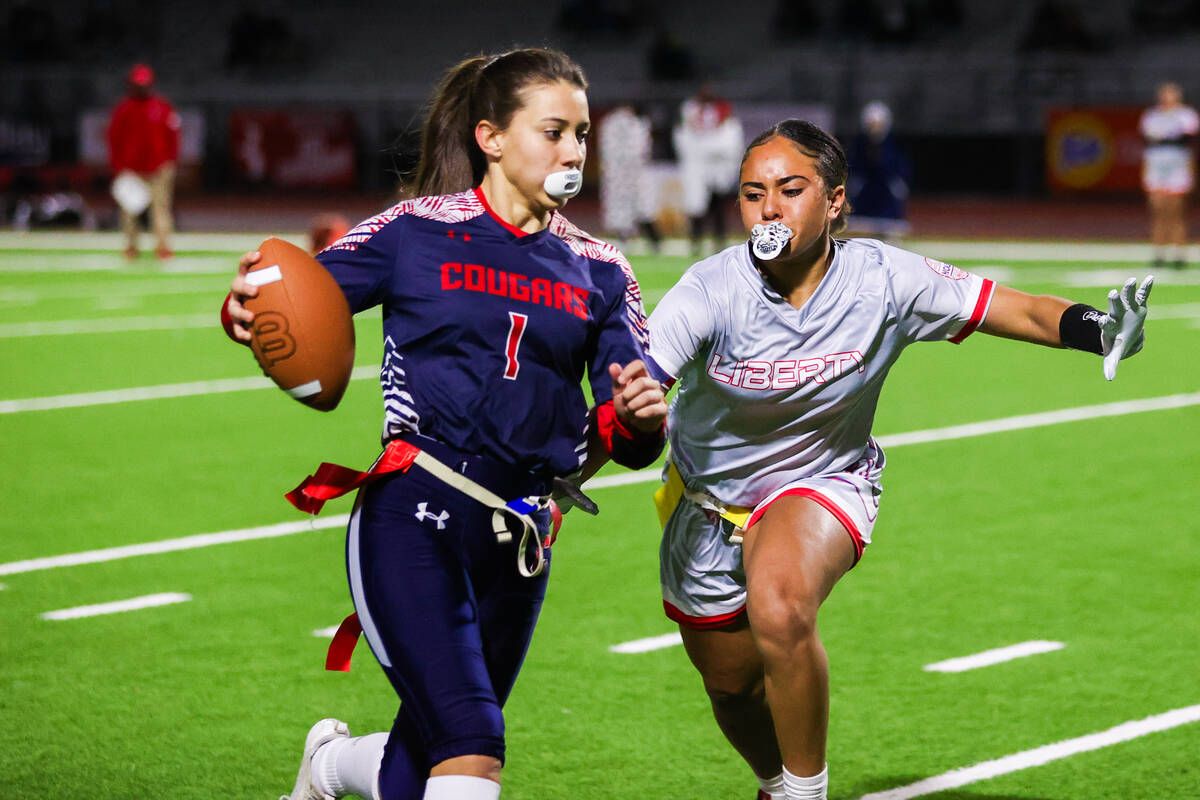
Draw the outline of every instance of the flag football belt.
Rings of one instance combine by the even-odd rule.
[[[393,472],[406,472],[415,464],[448,485],[492,510],[493,527],[498,543],[512,542],[513,535],[509,527],[510,520],[520,523],[522,531],[517,558],[518,569],[524,577],[535,577],[545,570],[544,548],[549,545],[550,535],[544,543],[538,535],[537,526],[529,514],[550,506],[550,497],[528,496],[506,502],[497,495],[464,475],[455,471],[427,452],[406,441],[397,439],[390,441],[371,468],[364,472],[325,462],[285,497],[296,507],[305,513],[318,514],[327,500],[342,496]],[[349,671],[352,655],[362,631],[362,626],[357,613],[352,613],[343,620],[333,637],[327,652],[325,668],[331,671]],[[534,543],[534,561],[531,567],[526,556],[531,535]]]
[[[492,518],[494,532],[499,543],[506,544],[512,541],[514,527],[519,527],[521,534],[517,555],[518,570],[523,577],[535,577],[544,571],[546,561],[544,550],[550,541],[543,542],[538,534],[537,524],[530,515],[550,506],[550,497],[531,495],[507,501],[473,480],[447,466],[429,453],[402,439],[394,439],[387,444],[383,452],[369,470],[362,472],[326,462],[285,497],[300,510],[315,515],[320,511],[326,501],[343,495],[393,472],[406,472],[415,464],[439,480],[493,511]],[[532,564],[528,555],[532,551]]]
[[[670,517],[681,498],[685,498],[705,510],[715,513],[733,525],[733,530],[729,537],[729,541],[734,544],[742,543],[745,526],[754,509],[725,504],[705,492],[692,490],[686,487],[679,472],[672,461],[667,461],[665,482],[654,492],[654,499],[661,525],[664,530]]]

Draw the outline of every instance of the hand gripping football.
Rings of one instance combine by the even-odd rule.
[[[289,395],[308,406],[323,411],[332,410],[339,402],[347,386],[353,366],[355,343],[351,312],[341,288],[320,263],[299,247],[277,238],[269,238],[260,245],[261,260],[245,275],[247,281],[258,287],[258,295],[246,301],[245,306],[255,314],[251,329],[251,347],[263,372]]]

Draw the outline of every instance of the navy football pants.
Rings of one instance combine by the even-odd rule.
[[[544,597],[549,568],[536,578],[523,578],[517,570],[517,535],[510,544],[498,544],[492,526],[492,511],[415,466],[406,473],[397,473],[361,489],[348,531],[347,562],[353,600],[367,640],[402,702],[386,747],[379,781],[383,800],[420,800],[430,768],[445,759],[465,755],[489,755],[504,761],[504,725],[501,709],[511,690],[529,644]],[[460,454],[421,436],[410,441],[505,499],[546,492],[546,487],[518,470],[479,457]],[[548,513],[536,518],[544,534]]]

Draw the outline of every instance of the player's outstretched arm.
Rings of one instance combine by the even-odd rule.
[[[1139,287],[1135,278],[1130,278],[1121,289],[1109,292],[1109,309],[1106,313],[1087,305],[1047,295],[1030,295],[1008,287],[998,286],[980,330],[989,334],[1056,347],[1063,347],[1096,353],[1104,358],[1103,372],[1108,381],[1115,377],[1118,361],[1138,353],[1144,342],[1144,325],[1148,310],[1147,303],[1154,277],[1149,275]]]

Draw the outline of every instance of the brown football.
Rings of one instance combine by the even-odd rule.
[[[323,411],[332,410],[339,402],[347,386],[353,367],[355,344],[352,316],[343,292],[333,278],[317,260],[299,247],[277,238],[269,238],[260,245],[261,260],[245,275],[247,280],[258,287],[258,295],[244,303],[255,315],[251,330],[251,348],[264,373],[289,395],[308,406]]]

